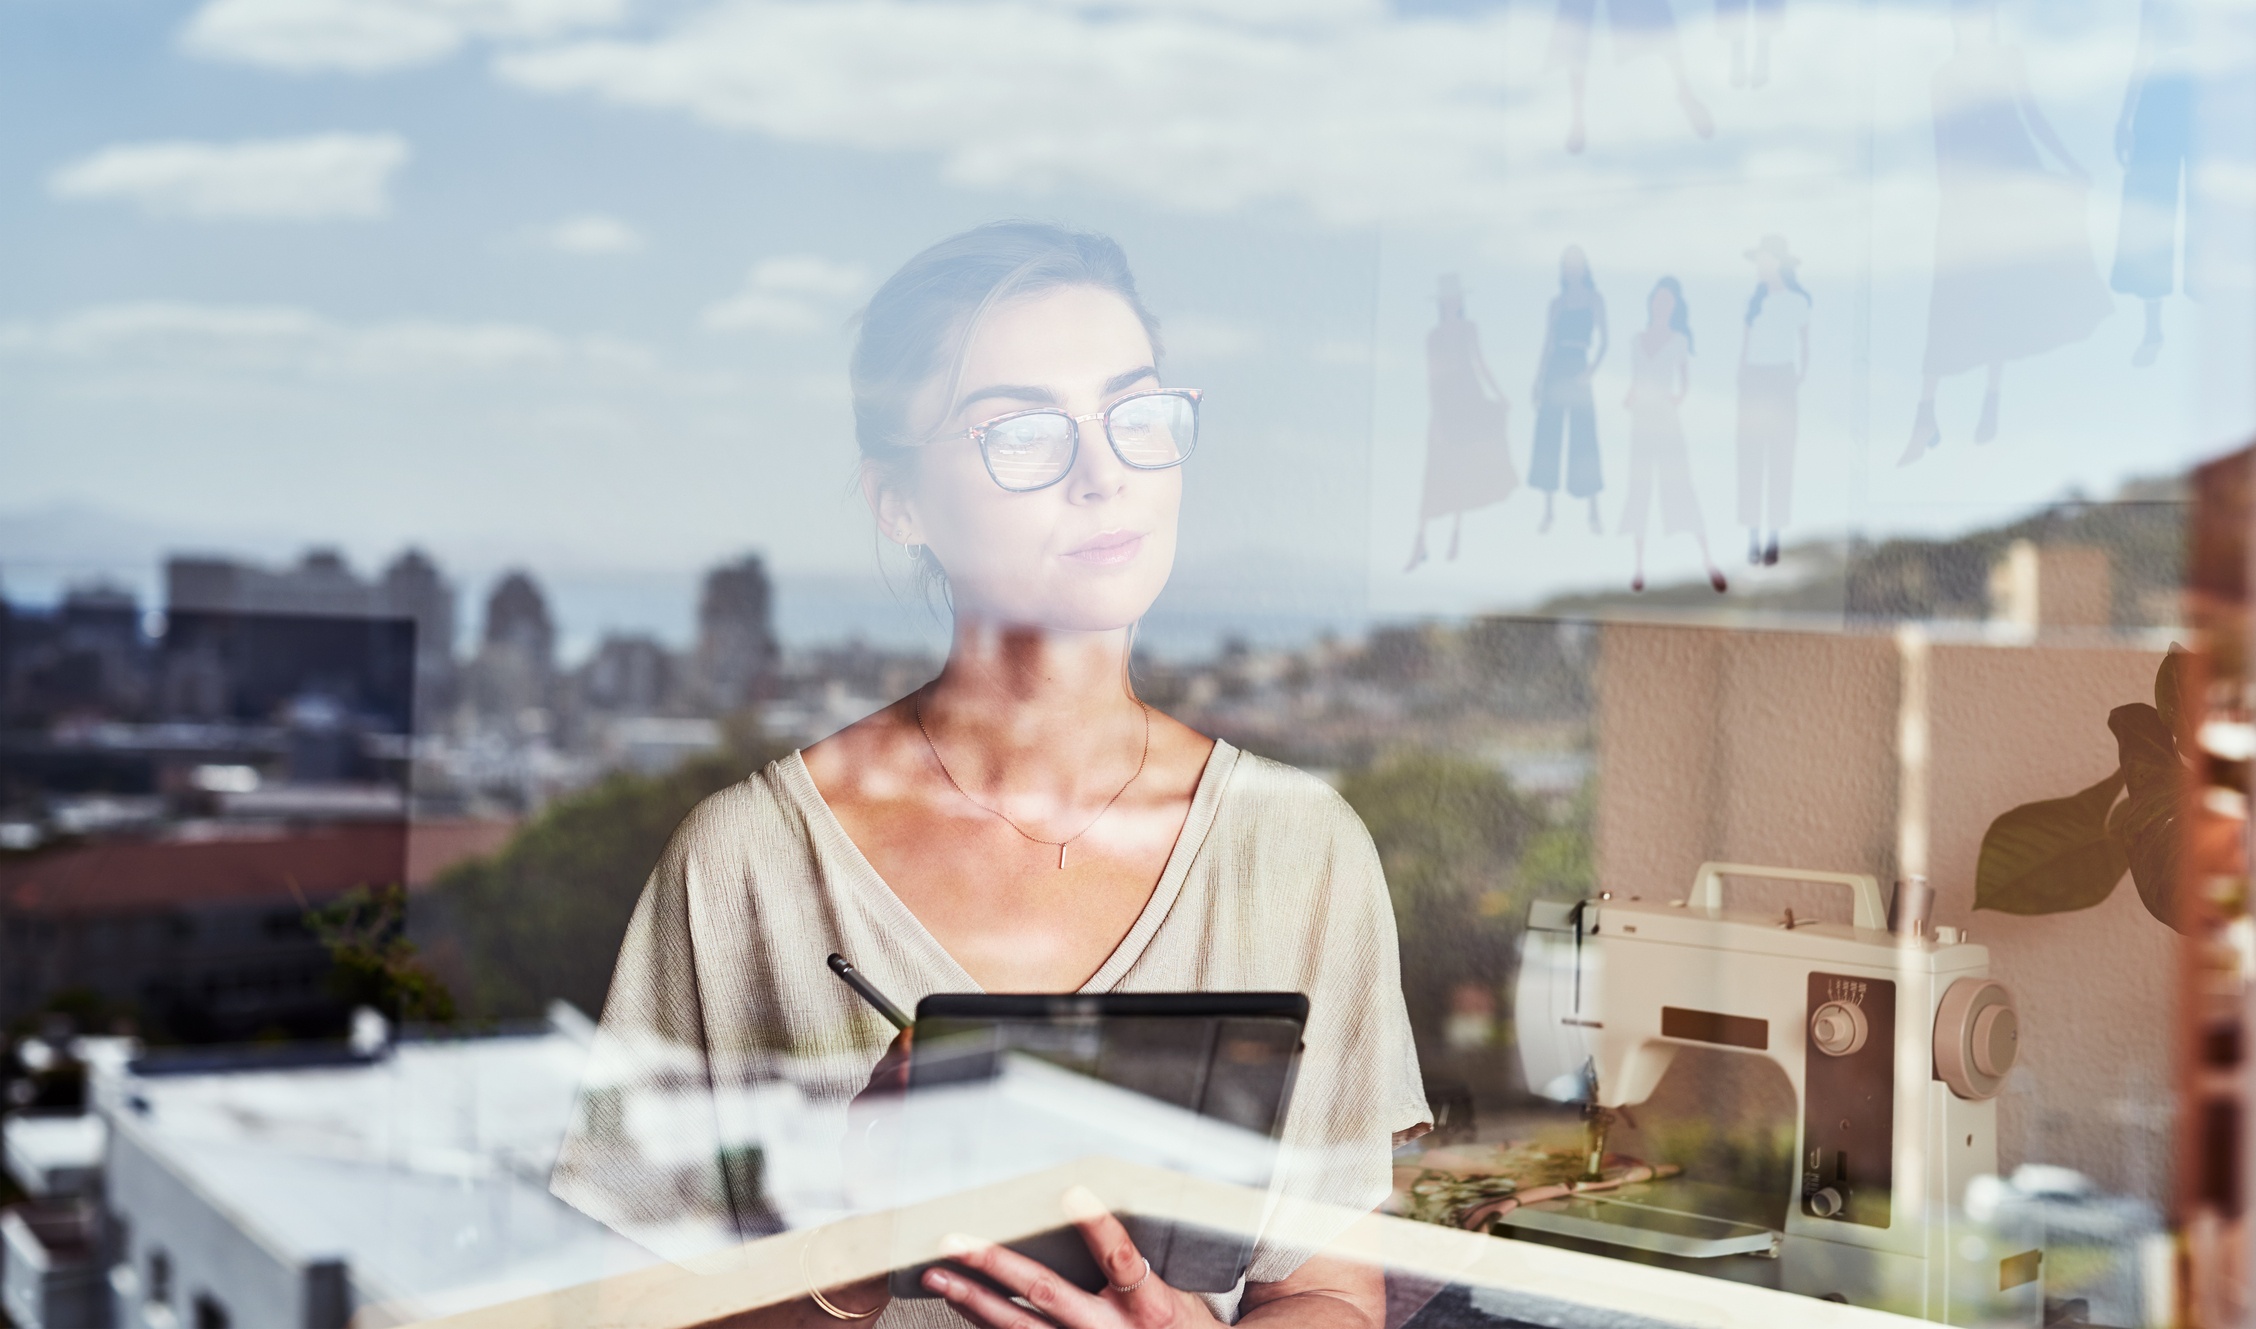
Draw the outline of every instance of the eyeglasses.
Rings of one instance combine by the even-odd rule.
[[[1121,463],[1137,470],[1162,470],[1183,464],[1196,447],[1202,391],[1197,389],[1165,389],[1132,394],[1119,400],[1102,412],[1077,416],[1060,409],[1046,408],[1010,413],[968,428],[968,435],[980,449],[989,475],[1001,488],[1014,492],[1031,492],[1051,486],[1068,476],[1076,462],[1082,423],[1102,419],[1106,439]]]

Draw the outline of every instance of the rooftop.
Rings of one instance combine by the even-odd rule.
[[[0,908],[48,914],[123,912],[192,904],[296,903],[337,895],[355,886],[401,882],[406,871],[406,828],[403,822],[302,831],[240,832],[213,839],[120,841],[67,847],[0,864]]]
[[[85,1114],[19,1112],[0,1120],[0,1154],[4,1154],[6,1169],[26,1193],[38,1198],[87,1190],[99,1168],[107,1134],[101,1118]]]
[[[377,1320],[407,1321],[452,1313],[642,1267],[656,1258],[548,1195],[548,1176],[576,1099],[586,1045],[559,1025],[543,1032],[400,1044],[384,1058],[358,1064],[144,1076],[125,1069],[97,1075],[94,1097],[120,1133],[154,1155],[270,1249],[300,1261],[343,1260],[362,1306],[381,1306]]]

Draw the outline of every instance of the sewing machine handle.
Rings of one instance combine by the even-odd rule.
[[[1857,928],[1878,931],[1886,930],[1886,906],[1876,878],[1870,874],[1843,873],[1720,862],[1705,862],[1698,870],[1688,904],[1693,907],[1720,911],[1722,905],[1722,875],[1734,875],[1788,881],[1838,884],[1850,888],[1854,896],[1854,924]]]

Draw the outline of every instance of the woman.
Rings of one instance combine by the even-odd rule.
[[[746,1104],[781,1080],[842,1124],[846,1102],[869,1080],[893,1032],[825,967],[838,951],[905,1006],[935,992],[1304,991],[1312,1009],[1285,1140],[1336,1163],[1295,1183],[1305,1197],[1371,1208],[1388,1193],[1391,1136],[1422,1130],[1427,1116],[1400,989],[1393,920],[1373,845],[1347,806],[1321,781],[1198,734],[1137,700],[1127,671],[1133,628],[1165,584],[1175,552],[1184,462],[1196,444],[1197,394],[1162,387],[1157,330],[1113,241],[1027,222],[985,226],[932,246],[887,280],[865,311],[851,369],[863,492],[880,530],[943,587],[954,614],[953,646],[939,678],[906,698],[704,802],[681,827],[642,895],[615,970],[585,1109],[558,1162],[557,1193],[637,1237],[702,1224],[710,1241],[773,1229],[749,1163],[763,1145]],[[1219,1319],[1376,1329],[1384,1312],[1380,1275],[1333,1258],[1261,1245],[1240,1293],[1201,1299],[1166,1287],[1111,1217],[1083,1214],[1079,1222],[1113,1288],[1094,1297],[1062,1287],[1040,1309],[1071,1328],[1195,1326]],[[925,1285],[944,1300],[889,1302],[883,1280],[827,1288],[810,1272],[805,1297],[760,1311],[756,1322],[804,1326],[875,1317],[881,1329],[955,1322],[1018,1329],[1026,1312],[960,1277],[934,1272]],[[984,1247],[965,1262],[1023,1292],[1040,1270],[1007,1251]]]
[[[1748,530],[1748,560],[1751,565],[1776,565],[1782,528],[1789,522],[1798,434],[1798,391],[1809,365],[1809,329],[1812,300],[1794,275],[1799,262],[1782,236],[1768,235],[1745,255],[1757,264],[1758,281],[1745,313],[1739,380],[1737,444],[1739,521]]]
[[[1624,403],[1630,412],[1630,470],[1621,530],[1634,538],[1635,560],[1631,590],[1643,591],[1647,519],[1657,488],[1665,535],[1690,534],[1696,539],[1713,589],[1722,594],[1728,583],[1710,555],[1678,411],[1688,391],[1692,335],[1680,283],[1673,276],[1662,277],[1648,298],[1649,323],[1632,340],[1632,383]]]
[[[1511,459],[1506,431],[1508,403],[1481,353],[1476,325],[1465,317],[1461,281],[1456,274],[1444,274],[1437,280],[1438,323],[1426,340],[1430,409],[1424,489],[1414,546],[1405,572],[1427,561],[1426,526],[1435,517],[1453,518],[1447,558],[1458,558],[1464,513],[1506,500],[1520,484]]]
[[[1539,534],[1550,530],[1554,517],[1554,501],[1561,484],[1561,449],[1566,449],[1565,487],[1570,495],[1588,500],[1590,530],[1603,532],[1596,498],[1604,486],[1590,379],[1606,357],[1610,342],[1604,302],[1593,281],[1588,261],[1580,246],[1569,245],[1560,259],[1560,291],[1547,308],[1545,333],[1532,394],[1538,407],[1527,483],[1546,494]]]
[[[1956,49],[1934,77],[1935,156],[1940,199],[1924,375],[1913,428],[1898,467],[1917,461],[1942,441],[1934,402],[1941,378],[1984,369],[1986,391],[1972,437],[1977,444],[1992,441],[1998,433],[2002,371],[2006,362],[2036,355],[2085,339],[2112,310],[2112,300],[2096,273],[2086,223],[2089,175],[2072,156],[2034,99],[2021,50],[2002,39],[1995,0],[1954,0],[1951,11]],[[2056,171],[2045,164],[2047,154],[2062,167]]]
[[[1714,118],[1692,88],[1678,36],[1672,0],[1606,0],[1616,62],[1624,66],[1650,55],[1661,57],[1670,74],[1678,103],[1693,131],[1703,140],[1715,136]],[[1558,0],[1545,68],[1567,70],[1570,95],[1570,128],[1564,144],[1569,154],[1580,154],[1587,144],[1586,109],[1588,71],[1599,0]]]

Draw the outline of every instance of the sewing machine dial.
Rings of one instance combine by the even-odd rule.
[[[1819,1051],[1831,1058],[1852,1055],[1864,1046],[1869,1036],[1869,1024],[1860,1006],[1850,1002],[1835,1000],[1826,1002],[1813,1014],[1810,1025],[1812,1041]]]

